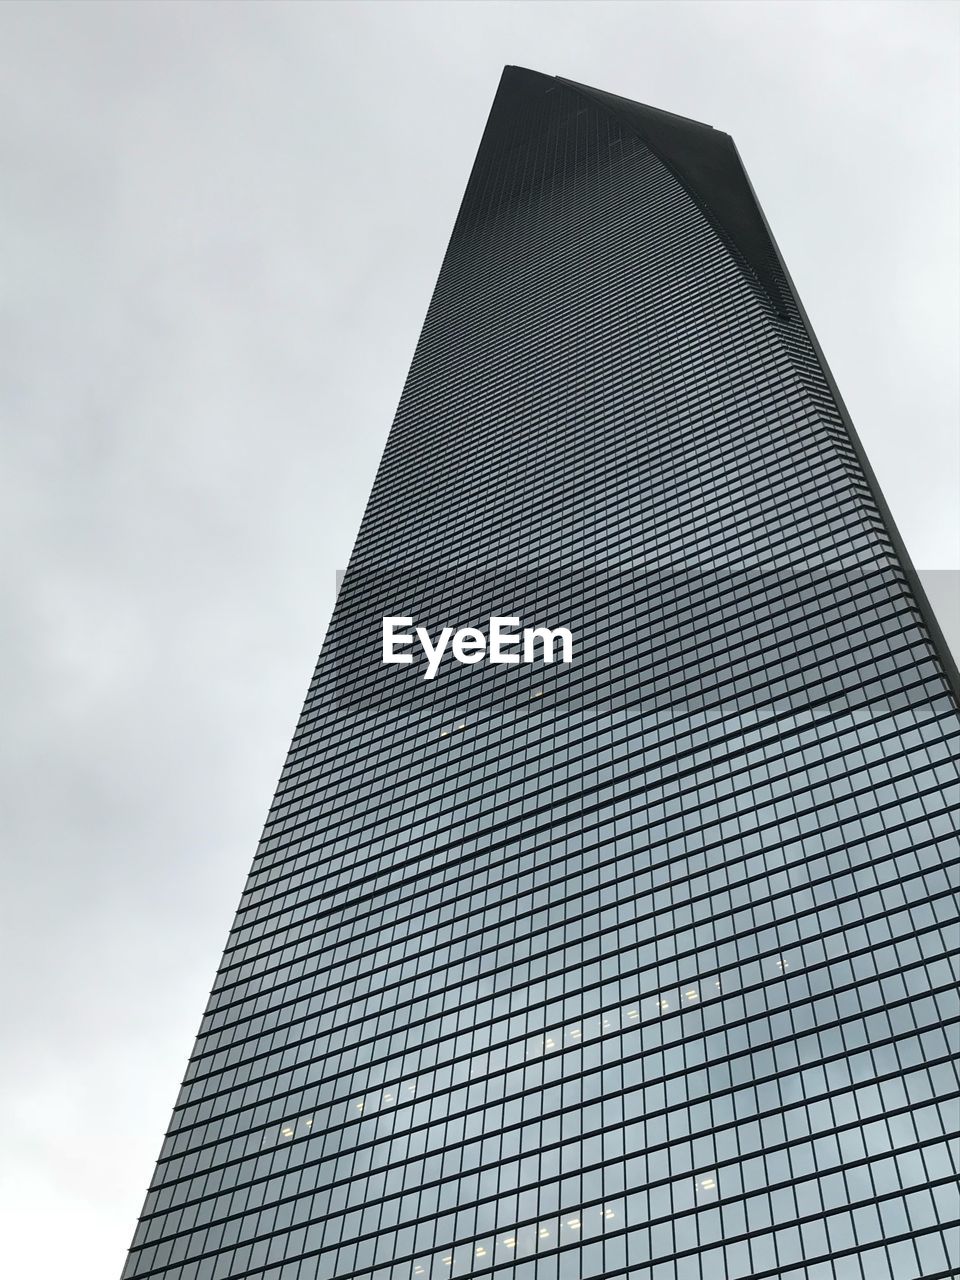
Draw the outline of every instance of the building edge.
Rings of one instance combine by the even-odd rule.
[[[716,133],[727,141],[781,272],[787,285],[852,447],[860,465],[884,526],[912,592],[931,644],[941,665],[947,686],[956,706],[960,709],[960,670],[895,521],[826,358],[733,138],[691,118],[649,107],[648,109],[698,128]],[[654,144],[641,133],[635,121],[617,110],[616,117],[658,155],[701,208],[703,200]],[[607,96],[578,82],[557,76],[556,80],[609,113],[616,111]],[[720,227],[722,238],[729,243],[732,238],[726,228]],[[771,295],[765,281],[761,278],[758,283]],[[779,308],[779,300],[773,295],[770,300]],[[705,211],[712,222],[716,219]]]
[[[940,661],[948,687],[956,705],[960,710],[960,670],[931,604],[867,455],[796,287],[735,143],[730,139],[757,210],[762,220],[798,312],[854,451],[863,469],[864,475],[887,532],[910,586],[933,648]]]

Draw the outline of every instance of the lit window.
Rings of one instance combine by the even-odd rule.
[[[547,1049],[551,1049],[555,1047],[555,1040],[548,1038],[545,1042],[545,1046]]]
[[[548,1238],[550,1234],[549,1230],[544,1227],[541,1227],[538,1233],[539,1238],[543,1239]]]
[[[638,1010],[632,1009],[627,1012],[627,1017],[631,1019],[638,1019],[640,1015]]]
[[[442,730],[440,734],[443,737],[450,736],[450,730]]]
[[[282,1129],[282,1135],[286,1137],[292,1137],[294,1132],[292,1127],[287,1126]]]
[[[699,1189],[706,1192],[710,1192],[716,1190],[716,1180],[712,1177],[705,1177],[700,1179],[698,1183]]]
[[[310,1128],[313,1122],[311,1117],[311,1119],[305,1119],[304,1122],[305,1127]]]
[[[462,730],[466,728],[467,727],[465,721],[464,723],[460,723],[456,725],[457,730]]]
[[[487,1251],[484,1247],[478,1246],[476,1250],[476,1256],[485,1256]]]
[[[578,1218],[574,1218],[567,1221],[567,1226],[575,1231],[581,1227],[581,1222]]]
[[[670,1007],[668,1001],[662,999],[658,1001],[658,1006],[661,1011],[666,1010]]]
[[[503,1241],[504,1246],[511,1249],[516,1247],[516,1239],[511,1237]]]
[[[686,991],[685,995],[688,1001],[693,1001],[699,999],[699,992],[693,989]]]
[[[571,1028],[569,1034],[573,1037],[578,1037],[582,1035],[582,1029],[578,1027],[573,1027],[575,1028]]]
[[[604,1218],[609,1220],[615,1217],[615,1213],[613,1209],[607,1208],[604,1212]]]

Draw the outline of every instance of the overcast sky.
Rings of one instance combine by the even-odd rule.
[[[17,1280],[109,1280],[118,1273],[333,602],[336,571],[345,565],[501,68],[509,62],[564,76],[718,125],[733,134],[915,562],[940,592],[958,566],[958,83],[960,11],[953,3],[83,4],[0,5],[0,348],[2,592],[3,840],[0,1173],[0,1270]]]

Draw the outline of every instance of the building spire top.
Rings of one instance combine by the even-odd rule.
[[[604,108],[644,142],[677,179],[707,217],[743,269],[754,276],[784,319],[789,315],[776,267],[777,256],[731,137],[709,125],[605,92],[558,76],[557,81]]]

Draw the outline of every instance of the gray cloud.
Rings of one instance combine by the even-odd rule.
[[[5,1272],[22,1280],[95,1280],[118,1273],[197,1024],[350,548],[502,65],[519,62],[711,122],[734,135],[914,559],[946,601],[960,563],[957,529],[958,9],[943,4],[817,4],[10,4],[0,7],[0,134],[3,224],[2,357],[3,710],[3,1153],[0,1174]]]

